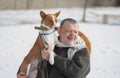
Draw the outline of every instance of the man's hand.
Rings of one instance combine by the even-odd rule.
[[[48,48],[47,50],[45,49],[41,52],[42,54],[42,59],[43,59],[47,61],[49,60]]]
[[[49,47],[48,49],[44,49],[41,53],[42,53],[42,59],[43,59],[47,61],[49,60],[49,53],[47,53],[51,51],[51,49]],[[57,55],[52,51],[55,57]]]
[[[17,78],[28,78],[28,77],[24,72],[20,72],[19,74],[18,72]]]

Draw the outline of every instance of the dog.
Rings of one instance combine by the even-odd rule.
[[[39,33],[39,34],[33,46],[28,54],[24,59],[19,69],[19,72],[22,72],[27,73],[28,65],[35,61],[37,61],[37,65],[38,64],[38,60],[41,59],[42,59],[41,56],[41,51],[49,46],[51,47],[51,50],[53,50],[55,45],[54,39],[54,35],[53,34],[56,29],[56,26],[55,28],[57,21],[57,19],[60,13],[60,11],[54,14],[46,14],[45,12],[41,11],[40,10],[40,15],[42,19],[41,21],[41,25],[40,27],[36,27],[34,28],[40,30]],[[91,55],[91,44],[88,38],[81,32],[79,32],[79,36],[82,37],[85,42],[86,46],[87,46],[90,53]],[[52,52],[49,52],[50,57],[49,62],[49,63],[53,65],[54,63],[54,58]]]
[[[24,59],[20,67],[20,72],[22,72],[27,73],[27,69],[29,64],[36,60],[40,59],[41,57],[41,51],[46,48],[48,48],[45,46],[51,46],[52,49],[54,49],[54,44],[53,46],[54,42],[53,43],[54,39],[54,38],[52,34],[50,33],[53,33],[55,30],[55,26],[57,25],[55,25],[57,21],[57,17],[59,16],[60,12],[60,11],[54,14],[47,14],[42,11],[40,11],[40,15],[42,19],[41,22],[41,26],[40,27],[36,27],[34,28],[40,30],[39,33],[39,34],[32,48],[28,54]],[[51,64],[54,64],[53,58],[54,60],[52,52],[50,53],[49,53],[51,57],[50,56],[50,60],[49,60]],[[49,35],[51,36],[46,36]]]

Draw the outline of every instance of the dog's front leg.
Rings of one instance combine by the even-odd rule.
[[[52,66],[54,63],[54,54],[52,49],[51,49],[48,51],[49,55],[49,62]]]
[[[22,63],[20,67],[20,72],[22,72],[27,73],[27,69],[29,64],[31,63],[26,60],[27,58],[26,56]]]

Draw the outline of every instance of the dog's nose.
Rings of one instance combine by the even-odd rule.
[[[59,27],[54,27],[55,30],[59,29],[57,28]]]

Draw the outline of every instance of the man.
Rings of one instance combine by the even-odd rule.
[[[49,65],[51,64],[47,63],[47,70],[48,78],[86,78],[86,77],[88,74],[90,70],[90,60],[88,51],[85,45],[78,36],[79,27],[77,22],[75,22],[77,21],[71,18],[66,18],[68,19],[64,19],[61,23],[59,28],[58,29],[58,33],[59,35],[58,40],[59,40],[55,47],[54,52],[53,50],[54,54],[54,65]],[[47,61],[49,60],[49,54],[46,52],[50,50],[48,49],[49,50],[44,49],[42,52],[42,58]],[[19,75],[18,73],[18,78],[27,78],[26,74],[25,76],[19,76]],[[41,78],[39,74],[39,71],[37,77],[37,78]],[[64,46],[63,48],[61,45],[61,44]]]

